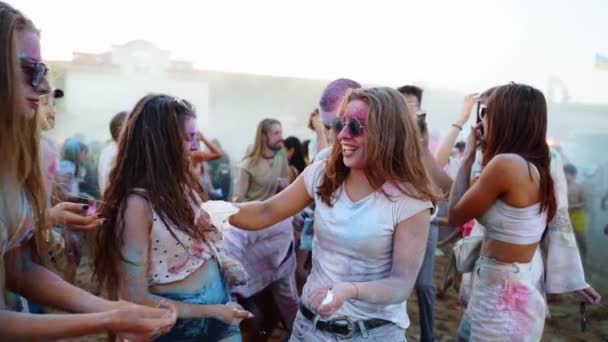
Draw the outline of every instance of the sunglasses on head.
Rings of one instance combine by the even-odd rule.
[[[364,127],[358,119],[352,116],[346,124],[341,118],[337,118],[332,122],[332,126],[337,135],[344,129],[345,125],[346,126],[350,135],[356,137],[362,134]]]
[[[42,83],[46,76],[48,72],[48,67],[44,63],[31,59],[32,58],[21,57],[20,60],[22,70],[24,71],[29,78],[29,82],[34,88],[38,88]]]

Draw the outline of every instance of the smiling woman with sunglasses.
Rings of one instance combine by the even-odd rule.
[[[108,331],[140,335],[135,337],[149,337],[171,326],[177,317],[169,310],[144,307],[125,302],[112,302],[92,295],[67,283],[36,262],[42,252],[48,247],[51,217],[47,217],[47,196],[41,172],[39,151],[40,139],[37,113],[40,96],[50,91],[46,78],[46,68],[41,62],[39,34],[33,23],[18,11],[4,2],[0,2],[0,39],[2,52],[0,58],[0,190],[0,277],[0,340],[30,341],[34,340],[67,338]],[[39,315],[14,312],[6,300],[8,290],[13,291],[31,300],[71,312],[83,312],[83,314]]]
[[[392,341],[405,341],[404,333],[409,324],[405,303],[414,285],[426,245],[432,202],[436,199],[421,161],[422,148],[414,119],[409,115],[406,103],[400,93],[388,88],[352,89],[343,102],[333,126],[337,134],[329,160],[315,162],[287,189],[267,201],[239,204],[241,211],[231,218],[231,223],[244,229],[259,230],[294,215],[311,204],[315,204],[315,237],[313,243],[313,267],[303,291],[300,308],[291,337],[291,341],[324,341],[337,338],[356,340],[370,337]]]

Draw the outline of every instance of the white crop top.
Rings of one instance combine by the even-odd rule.
[[[484,214],[476,219],[486,228],[486,238],[514,244],[532,244],[540,241],[543,233],[547,224],[547,215],[546,210],[539,214],[540,203],[536,203],[531,206],[523,208],[517,208],[509,205],[501,200],[497,200]]]
[[[523,208],[514,207],[497,198],[495,203],[483,214],[477,218],[478,222],[485,227],[487,238],[508,243],[525,245],[536,243],[540,241],[547,225],[547,214],[546,210],[541,213],[540,210],[541,203],[536,203],[530,206]],[[529,167],[539,176],[538,169],[530,162]]]

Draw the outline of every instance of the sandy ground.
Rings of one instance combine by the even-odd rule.
[[[573,341],[608,341],[608,306],[597,306],[593,307],[587,306],[587,331],[583,334],[580,329],[581,318],[579,314],[578,296],[566,295],[558,298],[550,304],[551,318],[547,319],[542,341],[552,342]],[[437,300],[436,305],[435,334],[438,342],[454,341],[459,322],[463,312],[463,308],[459,306],[456,291],[451,287],[445,297]],[[408,303],[408,310],[412,323],[406,334],[408,341],[419,341],[418,312],[417,300],[414,293]],[[90,279],[91,272],[90,267],[90,259],[85,257],[78,273],[78,285],[91,292],[96,293],[95,288]],[[437,257],[435,280],[436,284],[440,284],[440,277],[447,261],[445,257]],[[107,341],[106,337],[102,335],[68,340],[64,341],[98,342]],[[280,342],[280,332],[276,331],[273,341]],[[604,299],[604,304],[608,303],[608,300]]]

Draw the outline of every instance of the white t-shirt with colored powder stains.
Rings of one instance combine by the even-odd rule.
[[[404,195],[394,186],[388,183],[382,188],[391,198],[378,191],[356,202],[352,201],[341,187],[335,195],[335,200],[332,208],[323,202],[317,194],[317,189],[322,180],[327,161],[319,160],[307,168],[303,173],[306,189],[315,202],[314,238],[312,252],[312,271],[303,290],[302,300],[305,305],[311,307],[307,301],[311,293],[320,287],[334,285],[341,282],[367,282],[383,279],[390,276],[393,264],[393,250],[395,230],[399,223],[422,211],[433,208],[431,201],[423,201]],[[356,300],[346,302],[331,318],[346,316],[354,320],[363,320],[376,318],[390,321],[405,329],[409,326],[409,319],[406,310],[406,303],[387,305],[372,304]]]

